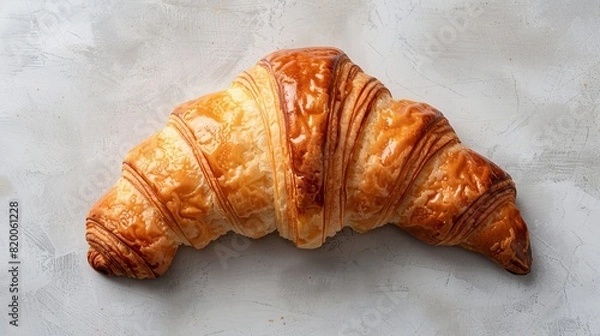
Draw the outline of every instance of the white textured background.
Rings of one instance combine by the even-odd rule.
[[[597,0],[467,1],[264,1],[194,1],[190,0],[136,1],[32,0],[0,2],[0,248],[0,335],[152,335],[177,334],[212,335],[486,335],[501,334],[600,335],[600,4]],[[431,248],[390,226],[361,236],[345,230],[317,251],[302,251],[274,235],[252,243],[229,235],[201,251],[181,248],[168,275],[153,282],[106,278],[90,270],[85,259],[84,218],[89,206],[118,178],[121,159],[129,148],[163,126],[172,106],[202,94],[225,88],[238,72],[277,48],[332,44],[345,50],[364,70],[382,80],[396,96],[426,101],[443,111],[466,144],[497,162],[513,176],[519,189],[518,203],[530,228],[535,264],[529,277],[513,276],[481,257],[453,248]],[[21,201],[20,328],[8,326],[8,200]],[[218,257],[218,251],[234,252],[228,261]]]

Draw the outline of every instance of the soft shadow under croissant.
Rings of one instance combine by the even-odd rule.
[[[122,275],[135,278],[154,278],[166,272],[180,244],[201,248],[230,230],[254,239],[275,231],[301,248],[317,248],[347,225],[360,233],[391,223],[432,245],[458,245],[486,256],[510,272],[527,275],[532,261],[527,227],[515,205],[516,190],[511,177],[493,163],[463,146],[443,114],[427,104],[393,99],[387,89],[376,79],[366,74],[341,51],[333,48],[309,48],[276,51],[239,75],[228,89],[204,96],[176,107],[163,130],[153,135],[129,152],[124,161],[121,179],[89,210],[86,226],[86,238],[89,243],[88,261],[93,268],[106,275]]]

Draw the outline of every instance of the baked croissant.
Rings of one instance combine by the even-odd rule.
[[[176,107],[163,130],[151,136],[128,153],[123,163],[122,175],[117,182],[90,210],[86,222],[86,238],[89,243],[88,261],[95,270],[108,275],[123,275],[135,278],[152,278],[165,274],[180,244],[201,248],[229,231],[253,238],[259,238],[275,231],[301,248],[317,248],[346,225],[361,233],[392,222],[424,242],[435,245],[458,245],[486,256],[510,272],[523,275],[529,272],[532,259],[527,228],[515,204],[516,188],[510,176],[493,163],[462,145],[443,114],[427,104],[394,99],[381,82],[365,73],[340,50],[331,47],[275,51],[237,77],[227,90],[209,94]]]

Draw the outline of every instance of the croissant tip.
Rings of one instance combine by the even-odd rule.
[[[109,276],[113,276],[118,275],[114,271],[110,266],[110,261],[106,259],[106,257],[101,253],[97,251],[94,247],[90,247],[87,256],[88,262],[93,269],[98,272],[104,275]]]
[[[102,223],[90,217],[87,219],[86,228],[86,237],[89,247],[87,255],[87,260],[89,264],[93,269],[102,274],[108,276],[124,276],[137,279],[154,278],[163,273],[157,273],[153,269],[142,256],[139,251],[133,249],[121,238],[117,235],[106,229]]]
[[[533,261],[528,230],[526,225],[514,203],[509,203],[498,211],[496,216],[492,218],[482,229],[478,231],[467,240],[461,244],[464,248],[484,255],[509,272],[516,275],[525,275],[530,273]]]
[[[513,258],[505,266],[506,270],[513,274],[518,275],[526,275],[530,273],[532,261],[532,254],[528,239],[523,241],[513,241],[512,249],[514,253]]]

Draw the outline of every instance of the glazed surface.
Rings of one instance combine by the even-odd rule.
[[[334,47],[275,51],[238,76],[227,90],[209,94],[175,108],[165,128],[135,147],[125,158],[122,179],[89,211],[86,235],[91,246],[88,258],[92,266],[103,273],[141,278],[158,276],[165,273],[180,243],[201,248],[230,230],[255,239],[275,231],[301,248],[317,248],[346,225],[363,233],[390,222],[431,245],[459,245],[485,255],[509,271],[521,274],[529,272],[531,257],[527,228],[514,204],[516,191],[510,176],[493,163],[462,145],[443,114],[427,104],[394,99],[381,82],[365,73],[342,52]]]

